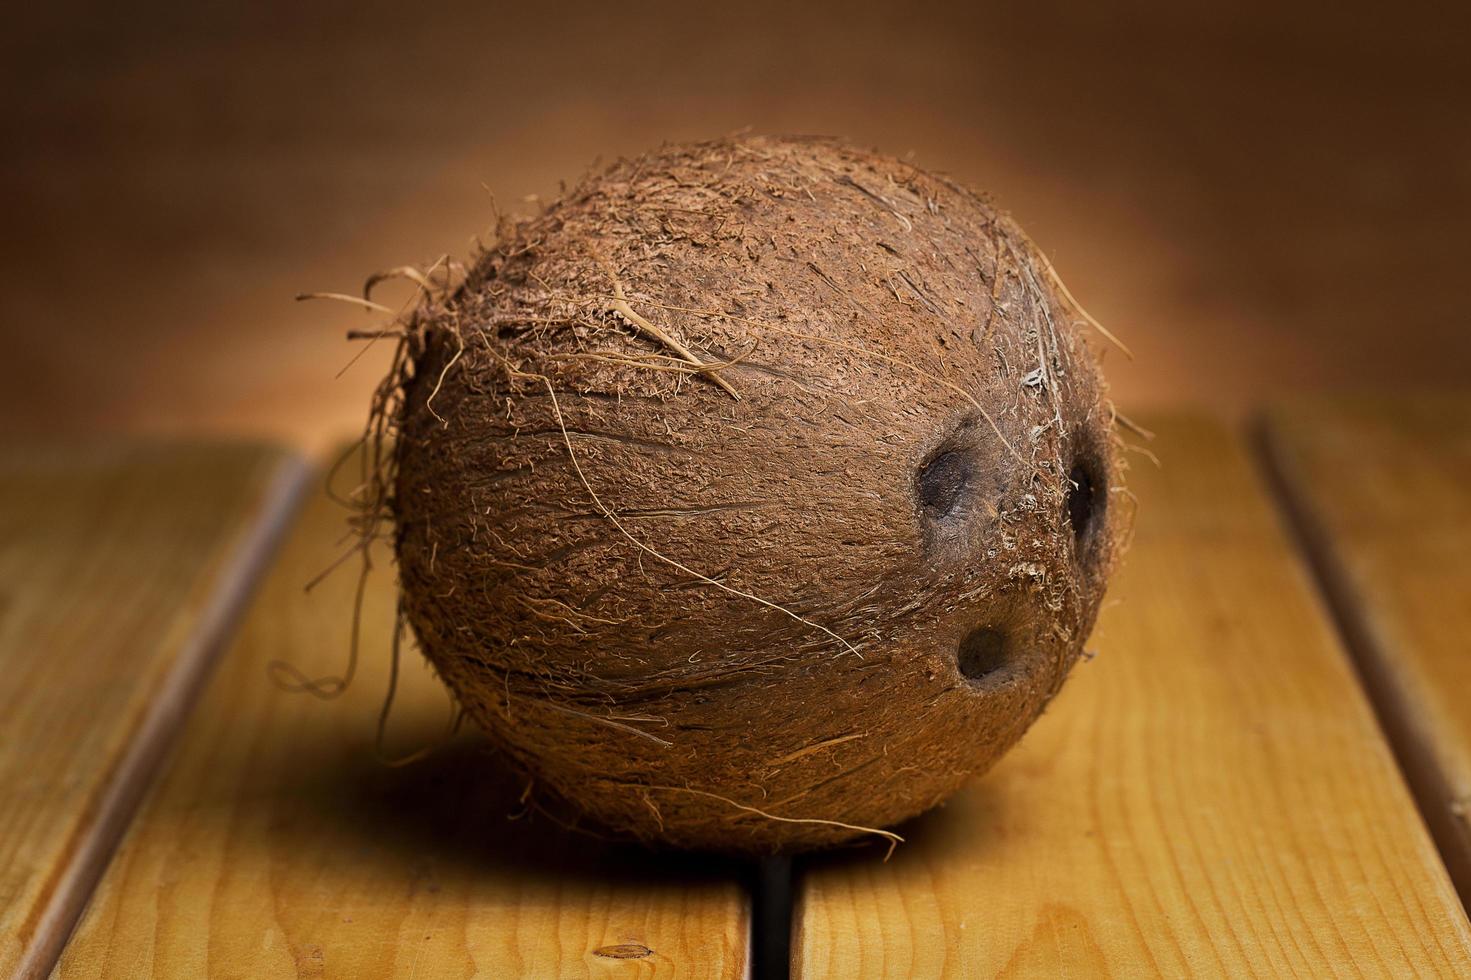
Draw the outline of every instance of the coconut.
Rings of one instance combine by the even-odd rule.
[[[379,427],[395,436],[378,488],[394,524],[403,613],[428,658],[472,718],[529,778],[535,800],[628,837],[685,848],[755,853],[814,848],[882,832],[936,805],[1011,748],[1059,689],[1088,635],[1118,549],[1120,470],[1097,352],[1051,266],[1005,213],[947,178],[830,140],[743,137],[668,148],[605,168],[530,219],[506,222],[459,282],[410,316],[378,406]]]

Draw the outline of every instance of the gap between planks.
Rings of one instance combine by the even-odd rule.
[[[199,695],[211,669],[228,642],[303,499],[311,467],[297,454],[284,455],[261,496],[260,519],[247,527],[221,562],[215,585],[147,713],[94,799],[94,820],[81,826],[72,859],[60,872],[36,918],[34,931],[16,966],[15,980],[35,980],[50,975],[94,888],[99,881],[142,798]]]
[[[1467,846],[1467,831],[1447,804],[1457,793],[1416,722],[1420,710],[1404,688],[1394,666],[1383,657],[1360,608],[1360,598],[1347,570],[1335,555],[1334,535],[1315,512],[1304,491],[1296,487],[1290,471],[1292,463],[1279,431],[1266,416],[1255,419],[1250,428],[1250,441],[1274,501],[1297,551],[1309,568],[1360,683],[1373,708],[1381,728],[1464,908],[1471,914],[1471,852]]]
[[[388,768],[374,750],[373,734],[388,680],[397,591],[391,574],[373,575],[365,592],[356,683],[330,704],[281,692],[268,682],[266,663],[283,658],[313,677],[339,669],[350,630],[357,576],[329,576],[306,596],[300,586],[339,554],[345,511],[325,495],[313,493],[187,722],[61,955],[56,977],[294,975],[299,972],[357,977],[494,976],[671,976],[738,978],[750,975],[752,863],[684,855],[660,856],[570,833],[525,808],[525,783],[484,736],[469,731],[445,743],[447,691],[422,656],[401,663],[389,739],[392,746],[439,746],[413,765]]]
[[[263,504],[264,518],[236,547],[225,563],[221,579],[156,703],[102,792],[96,826],[60,879],[43,915],[27,957],[22,960],[19,976],[43,976],[49,971],[149,781],[207,677],[210,668],[242,612],[252,589],[286,529],[306,481],[307,468],[300,459],[291,459],[282,463]],[[1363,684],[1407,774],[1438,843],[1441,836],[1426,813],[1426,779],[1439,777],[1407,737],[1405,719],[1409,706],[1396,699],[1374,658],[1363,655],[1368,640],[1349,605],[1350,593],[1334,563],[1326,559],[1324,534],[1286,485],[1266,429],[1253,426],[1253,444],[1277,505],[1324,594],[1337,626],[1353,655]],[[750,971],[754,978],[787,976],[792,924],[792,881],[790,860],[772,859],[760,863],[754,870]],[[1465,901],[1464,881],[1457,878]]]
[[[916,823],[887,865],[852,855],[820,855],[798,865],[793,971],[803,976],[868,976],[1294,974],[1466,975],[1471,929],[1372,709],[1333,627],[1305,560],[1292,546],[1239,432],[1198,416],[1158,419],[1163,470],[1143,469],[1131,483],[1141,499],[1139,532],[1093,640],[1106,648],[1097,665],[1084,665],[1051,711],[995,770]]]
[[[753,881],[750,887],[752,900],[750,974],[751,980],[789,980],[791,969],[791,939],[793,927],[793,879],[792,860],[789,856],[761,858],[753,869]]]

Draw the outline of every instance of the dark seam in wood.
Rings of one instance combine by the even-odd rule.
[[[1250,441],[1258,464],[1289,535],[1305,563],[1381,729],[1464,909],[1471,913],[1471,844],[1450,808],[1454,793],[1438,762],[1434,746],[1418,732],[1412,720],[1416,712],[1380,650],[1363,618],[1357,591],[1334,548],[1332,534],[1318,518],[1306,494],[1299,491],[1288,471],[1287,451],[1269,419],[1258,419],[1252,426]]]
[[[218,658],[223,652],[303,499],[310,467],[293,453],[281,459],[263,491],[256,520],[246,525],[211,577],[216,584],[203,603],[193,630],[181,644],[172,667],[165,672],[150,708],[139,717],[122,753],[99,783],[30,915],[19,929],[26,943],[15,973],[16,980],[38,980],[51,974],[85,907],[130,824],[173,741],[182,728]]]

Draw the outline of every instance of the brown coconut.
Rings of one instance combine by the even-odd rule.
[[[819,139],[738,138],[662,149],[591,176],[531,221],[507,222],[457,287],[413,314],[379,411],[398,438],[381,487],[394,520],[404,611],[423,650],[466,710],[528,776],[537,794],[620,834],[681,847],[761,853],[836,844],[901,822],[937,804],[1011,748],[1059,689],[1092,626],[1119,541],[1119,467],[1097,357],[1051,267],[1008,216],[958,184],[900,161]]]

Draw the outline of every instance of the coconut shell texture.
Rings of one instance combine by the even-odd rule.
[[[532,219],[504,226],[456,289],[412,315],[384,410],[397,433],[389,485],[405,614],[423,650],[467,711],[529,777],[538,798],[625,836],[687,848],[759,853],[827,846],[895,825],[937,804],[1011,748],[1059,689],[1093,625],[1119,540],[1121,473],[1098,361],[1048,264],[1007,216],[965,188],[903,162],[818,139],[739,138],[673,147],[607,167]]]

